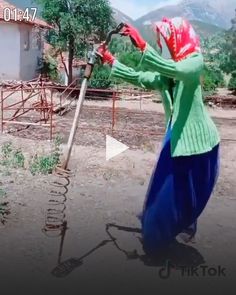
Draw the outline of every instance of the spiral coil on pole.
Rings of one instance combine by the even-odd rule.
[[[68,176],[66,176],[62,173],[57,172],[55,176],[57,177],[57,180],[51,183],[52,188],[49,194],[50,198],[49,196],[48,207],[46,213],[45,225],[43,229],[43,231],[47,236],[54,237],[60,237],[65,230],[65,226],[67,225],[65,210],[66,210],[66,203],[67,199],[68,187],[70,184],[70,180]]]

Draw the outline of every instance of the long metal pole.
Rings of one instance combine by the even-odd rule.
[[[57,167],[62,170],[66,171],[70,158],[73,144],[76,132],[78,127],[78,123],[83,103],[85,97],[88,84],[88,80],[90,79],[93,69],[95,63],[98,56],[97,53],[97,47],[96,49],[93,45],[93,50],[89,52],[88,57],[88,62],[85,70],[84,77],[81,87],[80,92],[79,98],[77,104],[73,123],[69,137],[67,146],[64,152],[64,158],[60,167]],[[115,34],[119,33],[124,26],[122,22],[116,29],[109,32],[106,39],[105,44],[108,45],[110,41],[113,34]]]
[[[65,170],[67,169],[68,164],[71,154],[73,144],[76,132],[78,127],[78,123],[80,116],[84,99],[85,97],[88,83],[88,79],[86,78],[85,77],[82,83],[79,98],[77,104],[75,113],[72,127],[70,133],[66,149],[64,153],[64,157],[61,168]]]

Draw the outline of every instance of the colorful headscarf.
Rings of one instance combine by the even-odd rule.
[[[164,39],[172,57],[175,61],[179,61],[185,58],[190,54],[196,52],[201,52],[200,45],[200,39],[196,34],[191,24],[186,20],[181,17],[176,17],[171,19],[163,18],[161,22],[156,22],[154,25],[156,31],[162,35]],[[159,46],[161,46],[160,42],[158,37],[158,42]]]

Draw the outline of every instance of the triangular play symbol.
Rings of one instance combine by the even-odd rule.
[[[110,136],[107,135],[106,138],[106,160],[108,161],[121,153],[129,149],[129,147],[118,141]]]

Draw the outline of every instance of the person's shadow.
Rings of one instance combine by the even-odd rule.
[[[203,257],[198,250],[191,246],[184,244],[180,243],[177,241],[173,242],[169,247],[161,251],[158,255],[152,256],[145,254],[139,254],[137,250],[129,251],[120,247],[117,238],[111,232],[112,228],[117,230],[122,231],[133,233],[141,234],[141,229],[137,228],[133,228],[114,224],[106,224],[106,232],[109,238],[109,239],[103,241],[83,255],[81,257],[71,258],[57,265],[52,271],[52,275],[58,278],[62,278],[67,276],[75,269],[80,266],[84,264],[84,259],[92,254],[97,250],[102,247],[112,242],[118,251],[122,252],[125,256],[127,260],[139,260],[147,266],[156,267],[169,267],[177,269],[180,268],[196,267],[200,265],[206,263]],[[138,237],[138,240],[142,243],[141,237]]]
[[[133,228],[121,226],[114,224],[108,224],[106,230],[110,236],[113,240],[114,244],[118,250],[123,252],[126,255],[127,259],[138,259],[143,262],[147,266],[155,266],[160,267],[165,266],[168,260],[171,264],[178,268],[179,267],[196,267],[200,265],[206,263],[203,257],[198,250],[191,246],[181,243],[176,240],[172,243],[166,248],[161,251],[157,254],[151,256],[147,254],[141,254],[143,255],[138,254],[136,250],[130,252],[120,248],[115,238],[111,234],[109,228],[115,228],[118,230],[129,232],[137,233],[141,233],[141,229],[137,228]],[[142,243],[140,236],[138,240]]]

